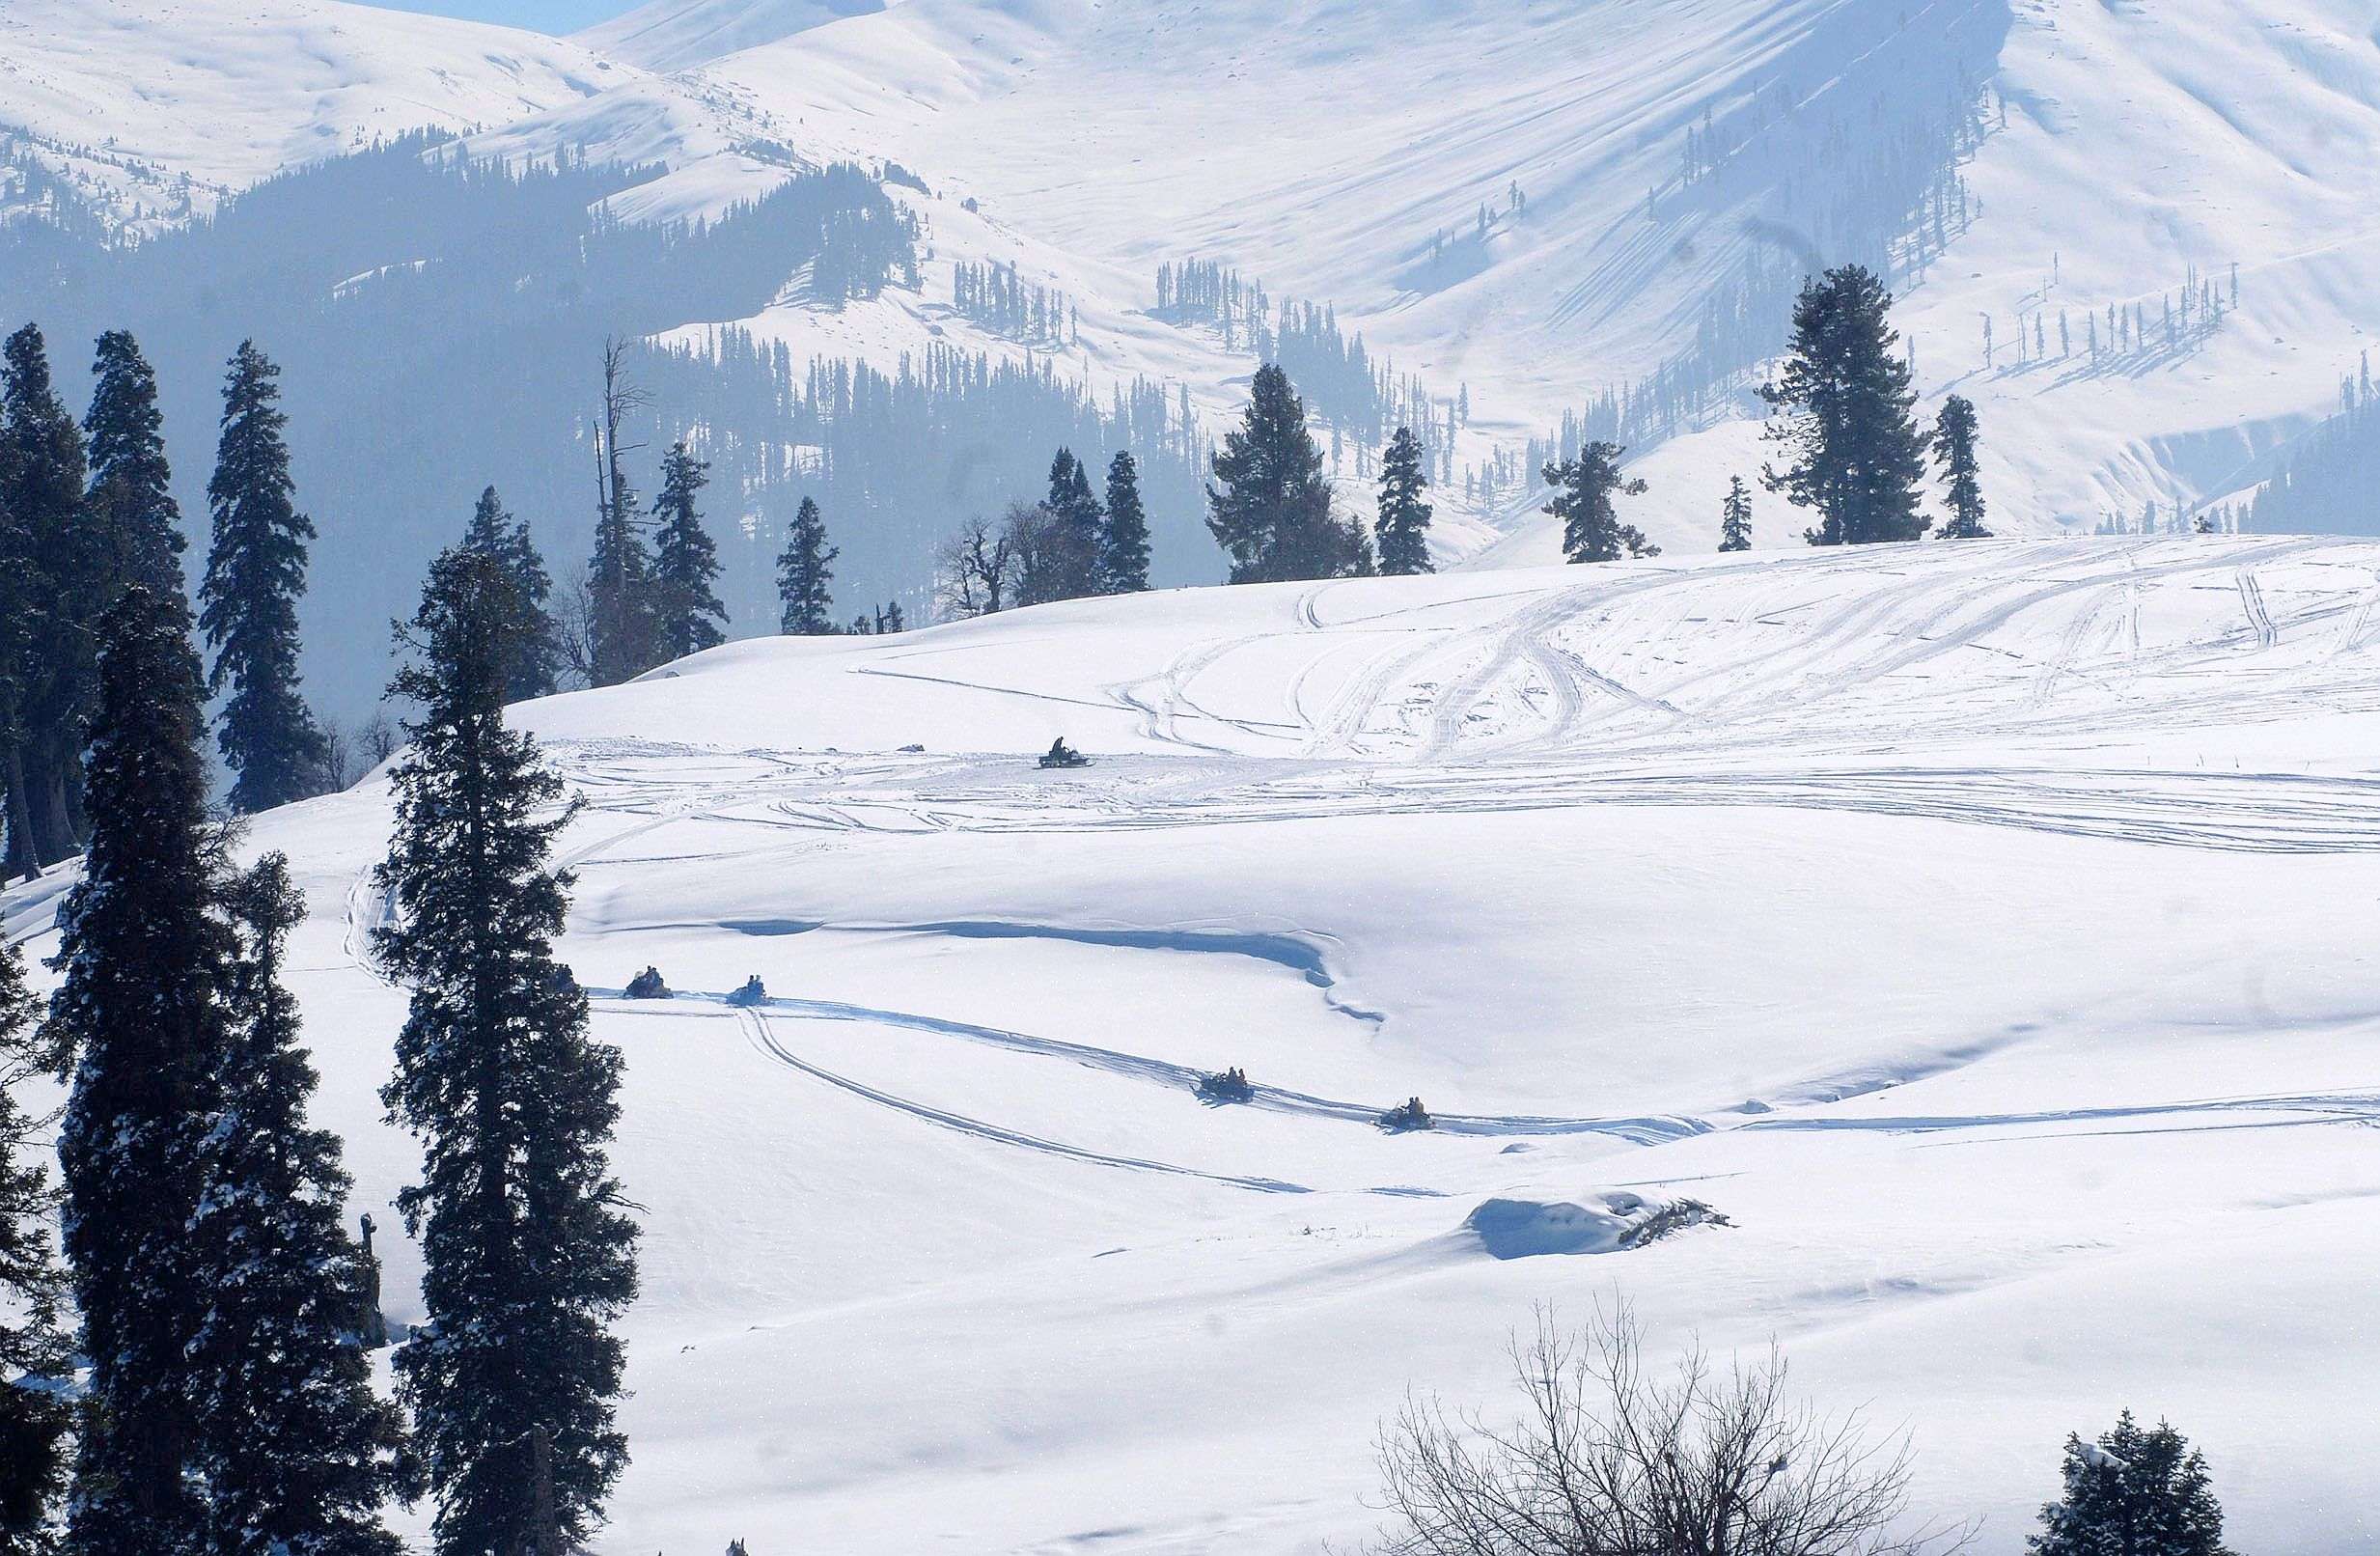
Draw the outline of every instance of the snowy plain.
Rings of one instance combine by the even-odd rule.
[[[1979,1551],[2017,1552],[2067,1431],[2165,1413],[2207,1449],[2239,1549],[2318,1556],[2372,1549],[2380,1112],[2380,545],[2356,541],[2201,538],[1958,543],[1163,594],[1043,608],[883,639],[740,642],[620,686],[519,708],[586,807],[563,842],[579,882],[566,951],[629,1066],[617,1162],[645,1227],[645,1292],[628,1318],[633,1455],[602,1552],[951,1552],[1306,1553],[1356,1547],[1371,1527],[1370,1440],[1411,1387],[1497,1409],[1504,1337],[1542,1301],[1572,1317],[1624,1297],[1663,1347],[1783,1348],[1810,1397],[1913,1435],[1925,1513],[1982,1521]],[[380,1224],[416,1158],[374,1101],[402,1006],[366,950],[390,808],[380,780],[257,820],[244,847],[288,849],[314,907],[291,957],[335,1127]],[[1493,1198],[1607,1213],[1689,1195],[1730,1218],[1640,1249],[1507,1258],[1467,1220]],[[8,935],[43,954],[62,873],[5,899]],[[1195,1076],[1236,1064],[1258,1089],[1248,1106],[1202,1106]],[[1370,1116],[1418,1094],[1442,1126],[1391,1136]],[[409,1244],[390,1246],[393,1316],[419,1318]],[[1061,734],[1096,763],[1044,774],[1031,758]],[[665,1005],[617,997],[650,963],[679,993]],[[757,973],[771,1001],[739,1011],[722,997]]]

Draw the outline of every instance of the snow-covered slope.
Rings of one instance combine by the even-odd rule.
[[[204,213],[223,192],[246,186],[284,168],[416,128],[485,128],[595,95],[638,75],[574,42],[521,30],[326,0],[9,0],[0,6],[0,127],[35,137],[42,162],[67,177],[108,214],[130,227]]]
[[[2068,1431],[2165,1413],[2208,1450],[2238,1548],[2340,1556],[2373,1547],[2367,1380],[2375,1375],[2380,1016],[2380,544],[2209,538],[2165,542],[1995,542],[1168,594],[1047,608],[891,638],[737,643],[621,687],[519,709],[588,806],[563,844],[579,880],[567,952],[629,1066],[618,1165],[646,1228],[644,1293],[630,1317],[633,1453],[603,1552],[918,1551],[1313,1554],[1364,1537],[1371,1428],[1416,1385],[1498,1410],[1501,1339],[1535,1304],[1634,1300],[1661,1345],[1785,1346],[1800,1388],[1915,1436],[1925,1511],[1984,1519],[1979,1552],[2014,1556]],[[374,1100],[403,1003],[365,957],[387,794],[375,784],[260,819],[245,847],[290,850],[315,908],[293,950],[329,1120],[348,1136],[360,1208],[380,1212],[414,1163]],[[1523,1257],[1465,1223],[1490,1198],[1618,1213],[1686,1195],[1731,1218],[1637,1251]],[[43,953],[61,875],[5,899],[8,934]],[[1194,1076],[1237,1064],[1259,1089],[1252,1106],[1202,1108]],[[1429,1135],[1382,1135],[1370,1115],[1417,1093],[1442,1122]],[[1040,773],[1029,757],[1060,733],[1100,760],[1080,773]],[[681,993],[663,1006],[615,996],[649,962]],[[391,1307],[416,1318],[410,1251],[397,1248]],[[737,1012],[719,997],[757,973],[772,1002]]]
[[[580,32],[576,40],[604,55],[656,70],[673,71],[775,41],[844,16],[872,14],[884,9],[884,0],[703,0],[692,5],[679,0],[658,0]]]

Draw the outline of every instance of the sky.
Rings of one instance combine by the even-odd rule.
[[[567,34],[633,9],[638,0],[370,0],[387,9],[411,11],[524,27],[557,35]]]

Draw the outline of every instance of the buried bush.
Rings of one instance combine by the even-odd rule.
[[[1912,1460],[1904,1441],[1869,1442],[1856,1417],[1827,1421],[1788,1399],[1781,1357],[1719,1371],[1700,1349],[1689,1349],[1666,1373],[1647,1367],[1632,1312],[1623,1306],[1578,1334],[1564,1333],[1542,1309],[1533,1339],[1512,1341],[1511,1361],[1523,1406],[1508,1426],[1416,1400],[1383,1431],[1378,1451],[1390,1526],[1376,1549],[1384,1556],[1910,1556],[1955,1548],[1957,1530],[1903,1531]]]

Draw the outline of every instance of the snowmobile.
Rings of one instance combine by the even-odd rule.
[[[1069,746],[1062,736],[1054,740],[1049,750],[1038,760],[1038,766],[1043,769],[1070,769],[1088,767],[1091,760]]]
[[[628,984],[624,992],[626,998],[641,1000],[665,1000],[672,997],[671,992],[656,967],[650,965]]]
[[[1379,1116],[1377,1125],[1388,1132],[1397,1133],[1432,1129],[1435,1123],[1417,1096],[1400,1105]]]
[[[744,1008],[754,1008],[765,1005],[767,997],[761,979],[757,975],[753,975],[739,988],[726,996],[725,1002],[732,1007]]]
[[[1216,1105],[1245,1103],[1253,1100],[1253,1089],[1243,1070],[1233,1067],[1221,1073],[1202,1075],[1197,1086],[1197,1094],[1202,1100]]]

